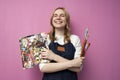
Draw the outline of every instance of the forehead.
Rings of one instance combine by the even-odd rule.
[[[57,9],[54,13],[55,14],[65,14],[65,11],[61,9]]]

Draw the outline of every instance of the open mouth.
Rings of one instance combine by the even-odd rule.
[[[57,24],[60,24],[64,22],[60,20],[55,20],[53,21]]]

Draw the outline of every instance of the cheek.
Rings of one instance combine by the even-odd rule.
[[[55,23],[53,18],[52,20],[51,23],[52,21],[52,26],[55,26]]]
[[[66,18],[62,18],[63,21],[66,22]]]
[[[64,23],[65,25],[67,22],[65,18]]]
[[[52,24],[53,23],[56,18],[53,18],[52,20]]]

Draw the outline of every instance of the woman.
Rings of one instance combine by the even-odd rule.
[[[41,53],[43,59],[47,59],[51,61],[48,63],[40,63],[39,67],[40,67],[41,72],[44,72],[43,79],[44,80],[78,80],[77,77],[77,72],[79,72],[81,70],[82,64],[84,57],[80,57],[81,46],[79,37],[75,35],[71,34],[70,33],[70,19],[69,15],[65,9],[61,7],[60,7],[56,9],[55,10],[51,18],[51,24],[52,28],[49,34],[48,35],[47,40],[49,49],[43,49]]]

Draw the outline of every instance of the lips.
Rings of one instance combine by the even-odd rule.
[[[60,20],[55,20],[53,21],[57,24],[60,24],[64,22]]]

